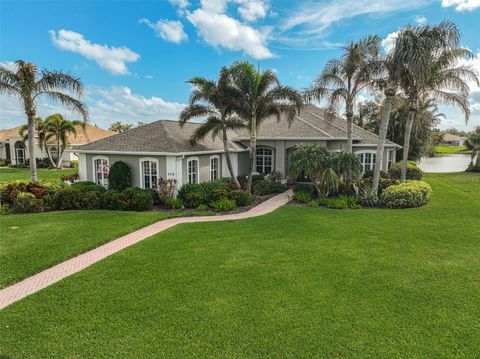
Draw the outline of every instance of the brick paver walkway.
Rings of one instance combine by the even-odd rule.
[[[215,216],[207,216],[175,218],[160,221],[112,241],[78,256],[70,259],[41,272],[13,285],[0,290],[0,309],[6,308],[5,307],[57,282],[121,250],[178,224],[185,223],[206,222],[232,220],[242,219],[259,216],[270,212],[287,203],[292,192],[289,190],[270,199],[247,211],[239,213]]]

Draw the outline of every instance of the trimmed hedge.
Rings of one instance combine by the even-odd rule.
[[[131,171],[129,166],[125,163],[121,161],[117,161],[112,164],[109,170],[108,178],[109,188],[120,192],[131,186]]]
[[[264,180],[260,180],[253,184],[253,190],[254,194],[259,195],[259,196],[284,192],[287,186],[279,182],[268,181]]]
[[[381,195],[380,199],[382,206],[389,208],[410,208],[423,206],[428,202],[431,192],[431,188],[428,183],[421,181],[410,181],[408,182],[388,187]]]
[[[421,180],[423,176],[423,172],[422,171],[417,165],[414,161],[408,161],[407,168],[406,179],[409,180]],[[401,173],[402,163],[401,161],[393,164],[391,166],[388,173],[389,177],[393,179],[400,179],[401,177]]]

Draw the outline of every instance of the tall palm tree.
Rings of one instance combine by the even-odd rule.
[[[60,169],[62,162],[62,157],[68,145],[68,135],[72,134],[76,136],[76,129],[74,123],[65,119],[61,114],[55,114],[46,118],[45,122],[45,126],[48,134],[49,139],[55,139],[57,148],[57,160],[56,167]]]
[[[347,121],[347,152],[353,153],[353,143],[352,134],[353,130],[354,108],[358,95],[372,84],[372,76],[376,71],[378,67],[376,65],[379,52],[379,38],[376,36],[368,36],[356,42],[351,42],[345,46],[343,56],[339,59],[332,59],[327,62],[323,71],[313,84],[312,88],[305,91],[305,96],[308,101],[315,100],[326,100],[328,104],[328,114],[337,115],[339,110],[339,106],[343,104],[345,107],[345,113]]]
[[[214,138],[221,137],[223,145],[226,162],[232,179],[237,187],[241,187],[234,172],[231,160],[228,139],[228,130],[238,128],[244,127],[243,122],[236,115],[234,111],[236,100],[239,95],[238,91],[233,87],[231,75],[229,69],[224,67],[220,71],[219,78],[216,82],[200,77],[195,77],[188,81],[193,87],[188,107],[183,110],[180,115],[180,126],[184,126],[186,122],[194,118],[206,117],[206,122],[196,129],[190,140],[193,146],[210,134]]]
[[[70,108],[81,115],[85,122],[88,118],[88,111],[86,107],[82,102],[66,93],[70,92],[77,96],[81,96],[83,90],[83,86],[79,78],[76,78],[67,73],[59,71],[38,70],[37,66],[31,63],[20,60],[15,62],[15,70],[10,70],[6,66],[0,65],[0,93],[5,93],[17,96],[21,102],[28,120],[28,142],[30,162],[31,181],[37,181],[37,172],[35,152],[35,120],[37,116],[36,107],[36,102],[41,95],[46,95],[52,100],[56,100]]]
[[[265,119],[271,116],[275,116],[279,122],[282,115],[286,116],[290,124],[294,119],[295,115],[299,114],[303,106],[303,99],[301,94],[297,91],[290,87],[280,85],[280,81],[272,70],[259,71],[254,65],[247,61],[238,61],[232,65],[231,70],[235,86],[239,94],[235,111],[245,122],[248,127],[250,138],[249,158],[250,156],[249,173],[247,184],[247,189],[250,193],[252,189],[252,176],[255,171],[256,155],[257,131],[259,127]]]
[[[479,81],[475,73],[469,66],[459,65],[460,60],[473,57],[472,51],[459,47],[460,39],[460,33],[456,25],[450,22],[444,22],[435,26],[407,27],[404,31],[401,42],[397,46],[408,51],[416,52],[424,65],[421,72],[407,71],[401,80],[401,85],[408,99],[409,105],[409,112],[405,129],[401,181],[405,183],[411,135],[413,125],[418,115],[419,103],[430,97],[435,98],[442,102],[456,106],[464,113],[466,122],[468,121],[470,111],[468,102],[470,90],[467,82],[472,81],[478,85]]]
[[[45,121],[40,117],[37,117],[35,121],[36,123],[36,135],[38,139],[38,143],[40,150],[44,151],[46,154],[52,167],[55,167],[55,163],[52,157],[47,143],[51,135],[49,134],[45,125]],[[25,124],[20,127],[19,133],[23,138],[24,142],[28,141],[28,124]]]

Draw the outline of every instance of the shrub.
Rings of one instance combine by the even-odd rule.
[[[423,174],[422,170],[418,167],[414,161],[408,161],[407,168],[406,179],[409,180],[421,180],[423,176]],[[388,173],[390,178],[396,179],[400,179],[401,177],[401,171],[402,163],[401,161],[391,165],[391,166]]]
[[[362,177],[362,179],[373,179],[374,175],[374,170],[368,170],[366,171],[365,171]],[[389,178],[389,174],[384,171],[380,171],[380,178]]]
[[[83,190],[87,192],[105,192],[105,188],[104,187],[93,182],[87,181],[79,181],[81,182],[76,182],[71,185],[72,188],[78,188]]]
[[[181,199],[185,207],[190,208],[197,208],[201,204],[208,204],[222,198],[226,198],[230,189],[230,181],[227,179],[222,179],[220,180],[212,181],[195,184],[184,184],[178,193],[178,198]]]
[[[293,197],[299,202],[302,203],[307,203],[311,201],[311,197],[309,193],[305,192],[296,192]]]
[[[52,195],[50,206],[52,206],[52,209],[65,210],[76,210],[82,208],[82,198],[84,194],[82,190],[78,188],[74,188],[70,187],[71,188],[64,188],[59,190]]]
[[[115,161],[109,170],[108,178],[109,188],[120,192],[127,188],[131,186],[131,174],[130,167],[125,163],[121,161]]]
[[[346,197],[342,197],[338,198],[328,199],[327,206],[328,208],[335,209],[345,209],[349,207],[348,201]]]
[[[357,200],[357,202],[361,205],[365,207],[372,207],[376,206],[378,202],[378,198],[377,195],[371,186],[363,186],[358,189]]]
[[[316,200],[311,200],[311,201],[307,203],[307,206],[312,208],[316,208],[319,207],[319,202]]]
[[[223,198],[218,200],[211,203],[210,205],[215,211],[220,212],[228,212],[234,210],[237,206],[234,200],[232,200],[227,198]]]
[[[9,213],[9,206],[4,204],[0,204],[0,215],[5,215]]]
[[[43,200],[35,197],[32,193],[22,192],[17,195],[13,200],[11,208],[11,211],[15,213],[35,213],[43,211]]]
[[[120,193],[119,199],[121,203],[120,209],[135,211],[144,211],[152,209],[154,202],[152,195],[152,190],[129,187]],[[153,191],[155,195],[157,193]]]
[[[14,181],[6,183],[0,185],[0,201],[3,203],[12,203],[15,198],[21,193],[30,193],[34,195],[38,200],[49,194],[54,192],[54,191],[48,181],[42,182]],[[56,185],[58,184],[56,183],[61,181],[49,180],[55,182],[54,188],[63,188],[63,186]],[[48,185],[46,187],[44,183]]]
[[[327,206],[327,205],[329,201],[329,199],[325,198],[320,198],[315,201],[318,203],[318,206]]]
[[[203,204],[202,204],[198,206],[196,210],[199,211],[207,211],[209,207],[207,205]]]
[[[79,179],[79,174],[77,173],[72,173],[74,174],[64,175],[61,178],[61,180],[65,182],[69,182],[73,184],[74,183]]]
[[[228,199],[234,200],[238,206],[243,207],[241,206],[246,206],[250,205],[253,201],[252,197],[249,193],[245,191],[240,189],[236,189],[228,193]]]
[[[308,193],[312,196],[316,196],[318,193],[317,189],[313,183],[297,183],[293,189],[294,193],[299,192],[303,192]]]
[[[70,186],[69,185],[62,181],[57,179],[45,179],[43,180],[39,180],[38,183],[45,188],[46,192],[50,195],[59,190],[63,188],[67,188]]]
[[[410,181],[397,185],[391,186],[385,190],[380,198],[382,205],[388,208],[406,208],[419,207],[427,203],[431,193],[431,189],[430,185],[422,181]]]
[[[174,179],[166,179],[166,180],[161,177],[156,181],[155,180],[154,187],[155,189],[158,194],[159,201],[162,203],[166,203],[166,201],[173,198],[175,192],[176,186],[176,180]]]
[[[10,164],[10,160],[2,159],[0,159],[0,167],[8,166]]]
[[[70,161],[70,167],[76,169],[78,169],[78,160],[74,160]]]
[[[263,181],[257,181],[253,186],[253,191],[255,194],[260,196],[265,195],[284,192],[286,188],[287,187],[283,184],[279,182],[274,182],[262,180]]]
[[[379,179],[378,192],[379,197],[383,191],[390,186],[399,184],[401,182],[397,179],[387,178],[380,177],[382,178]],[[373,178],[363,178],[357,182],[357,186],[360,188],[372,187],[373,185]]]
[[[178,198],[171,198],[166,201],[166,204],[169,208],[174,209],[181,209],[183,206],[182,201]]]

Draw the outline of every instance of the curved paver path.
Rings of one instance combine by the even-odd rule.
[[[168,219],[156,222],[141,229],[119,238],[87,252],[63,262],[15,284],[0,290],[0,309],[6,308],[5,307],[57,282],[121,250],[178,224],[185,223],[208,222],[232,220],[244,219],[259,216],[271,212],[280,207],[288,202],[292,192],[289,190],[281,194],[275,196],[247,211],[241,213],[213,216],[185,217]]]

